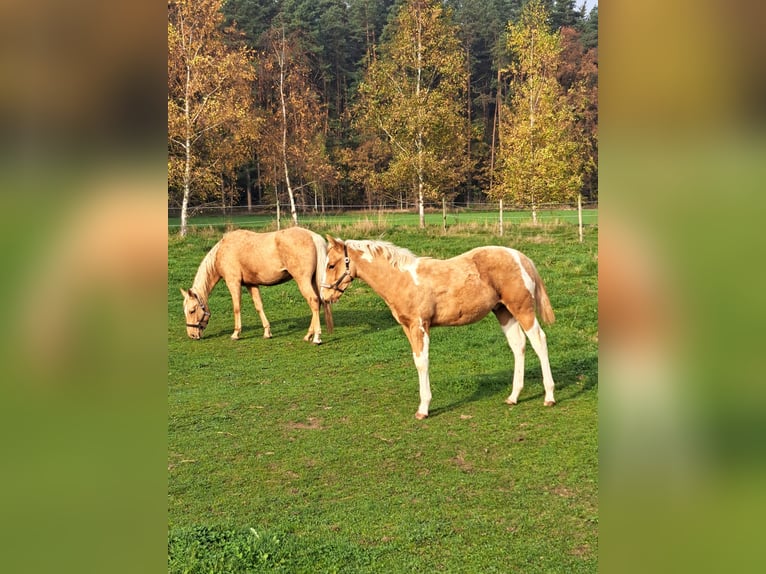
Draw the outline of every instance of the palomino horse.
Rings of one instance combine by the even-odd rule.
[[[207,254],[199,266],[192,287],[187,291],[181,288],[188,337],[199,340],[209,320],[208,296],[216,284],[223,278],[231,294],[235,321],[232,339],[238,339],[242,329],[240,308],[241,298],[241,286],[245,285],[250,293],[264,329],[264,338],[272,338],[270,324],[264,312],[259,287],[275,285],[294,279],[312,311],[312,320],[304,340],[321,344],[321,328],[319,314],[320,301],[324,309],[327,328],[330,333],[333,327],[332,312],[328,303],[322,301],[319,294],[320,282],[317,272],[321,273],[325,266],[327,245],[321,236],[306,229],[295,227],[274,232],[258,233],[246,230],[237,230],[227,233]]]
[[[536,309],[545,323],[552,323],[555,318],[544,284],[532,261],[520,252],[510,248],[495,246],[480,247],[446,260],[417,257],[407,250],[382,241],[342,240],[328,236],[327,267],[321,290],[323,300],[335,303],[355,277],[359,277],[384,299],[396,320],[402,325],[411,345],[420,385],[420,403],[415,418],[427,418],[431,396],[429,374],[429,344],[431,327],[464,325],[477,322],[492,311],[497,318],[515,358],[512,392],[505,402],[515,406],[523,387],[526,334],[540,360],[545,391],[544,406],[555,405],[553,380],[548,357],[546,337],[536,317]]]

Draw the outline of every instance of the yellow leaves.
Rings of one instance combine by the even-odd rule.
[[[466,83],[465,55],[455,27],[450,23],[439,2],[432,0],[412,0],[402,5],[394,23],[394,32],[380,48],[380,57],[370,65],[359,90],[360,99],[353,113],[357,117],[356,126],[363,131],[374,134],[387,144],[392,155],[383,176],[377,179],[390,189],[409,188],[415,180],[425,181],[425,193],[444,187],[453,187],[463,175],[463,165],[467,162],[466,143],[470,130],[462,111],[465,104],[463,91]]]
[[[255,139],[257,132],[248,112],[252,109],[251,84],[255,77],[251,61],[253,53],[232,43],[221,29],[223,0],[196,0],[192,2],[176,0],[169,3],[168,41],[168,152],[171,165],[168,176],[170,189],[183,189],[185,195],[193,192],[202,198],[219,185],[221,170],[230,168],[249,155],[249,142]]]
[[[520,204],[533,206],[542,202],[561,201],[578,193],[582,183],[584,156],[580,141],[576,134],[574,111],[558,83],[556,74],[560,52],[559,34],[547,31],[547,14],[539,0],[534,0],[525,6],[518,24],[509,25],[508,46],[514,56],[513,75],[510,88],[513,95],[509,106],[504,106],[500,130],[501,195],[512,198]]]

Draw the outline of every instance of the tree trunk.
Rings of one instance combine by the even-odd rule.
[[[499,236],[503,236],[504,232],[503,213],[503,200],[502,197],[499,201]]]
[[[582,201],[582,194],[578,192],[578,218],[579,240],[581,244],[583,241],[583,224]]]
[[[471,71],[470,42],[466,42],[466,67],[467,71],[466,78],[466,96],[467,104],[466,108],[467,120],[467,128],[468,132],[466,137],[467,145],[468,171],[466,179],[468,183],[466,194],[466,207],[470,209],[471,199],[471,192],[473,185],[473,162],[471,161],[472,149],[472,109],[471,86]]]
[[[418,204],[419,222],[419,226],[422,230],[426,227],[425,223],[424,208],[424,193],[423,189],[424,187],[422,179],[422,174],[419,173],[418,190]]]
[[[256,176],[257,196],[258,204],[262,203],[263,182],[262,181],[260,162],[260,158],[256,155]]]
[[[443,232],[446,233],[447,229],[447,221],[446,202],[446,198],[442,196],[442,212],[443,228]]]
[[[419,5],[418,4],[417,27],[417,71],[416,96],[416,101],[418,117],[418,129],[416,145],[418,165],[417,169],[418,185],[419,221],[419,228],[425,229],[424,205],[423,156],[423,128],[421,95],[422,67],[422,19],[420,13]]]
[[[250,168],[249,167],[245,170],[246,178],[246,189],[247,209],[248,213],[252,213],[252,193],[251,189],[252,183],[251,179]]]
[[[294,225],[298,226],[298,220],[293,191],[291,185],[288,168],[287,151],[287,132],[288,128],[284,88],[285,74],[285,35],[283,26],[282,31],[282,41],[281,52],[278,56],[280,69],[279,84],[283,125],[282,150],[282,155],[285,180],[290,203],[291,215]]]
[[[493,191],[495,167],[495,153],[497,134],[499,128],[501,101],[501,70],[498,68],[497,79],[496,106],[493,118],[492,133],[490,153],[489,195],[491,198],[493,195]],[[499,203],[499,235],[503,236],[503,200],[501,196]]]
[[[190,106],[189,102],[190,96],[191,68],[187,64],[186,69],[186,77],[184,101],[184,111],[186,126],[185,140],[184,144],[185,160],[183,187],[183,195],[181,213],[181,225],[179,233],[183,237],[187,236],[188,214],[188,207],[190,195],[191,167],[191,127]]]
[[[221,203],[222,211],[222,215],[224,215],[225,217],[226,211],[226,200],[225,179],[222,173],[221,175],[221,193],[222,205]]]

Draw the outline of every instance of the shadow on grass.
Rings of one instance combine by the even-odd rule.
[[[323,345],[357,338],[362,335],[380,332],[394,328],[401,330],[400,326],[393,318],[390,311],[386,309],[365,311],[351,310],[333,310],[333,320],[335,328],[332,334],[328,332],[322,311],[320,311],[320,320],[322,324],[322,333]],[[307,332],[311,319],[311,314],[307,310],[306,314],[287,317],[269,317],[273,339],[302,338]],[[257,318],[246,318],[243,312],[243,325],[239,340],[256,339],[262,339],[263,327]],[[234,330],[233,320],[231,325],[221,325],[213,328],[209,325],[204,334],[202,339],[229,338]]]
[[[553,367],[557,404],[565,403],[575,399],[580,395],[595,387],[598,381],[598,356],[594,355],[574,361],[565,361],[561,364]],[[498,401],[504,401],[511,392],[513,369],[506,369],[489,374],[479,375],[477,388],[473,393],[451,404],[432,409],[429,413],[429,417],[434,417],[460,409],[466,405],[492,397],[497,397]],[[519,404],[535,401],[542,401],[544,394],[541,375],[539,367],[525,369],[524,390],[519,400]],[[583,383],[578,383],[578,378],[582,379]],[[573,385],[576,389],[572,390]]]

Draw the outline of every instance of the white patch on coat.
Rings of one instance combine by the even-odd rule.
[[[417,271],[419,261],[415,260],[413,263],[402,267],[402,270],[408,272],[411,276],[415,285],[420,285]]]
[[[424,373],[427,377],[427,372],[429,361],[429,350],[430,338],[423,325],[422,319],[419,319],[420,325],[420,329],[423,334],[423,347],[420,354],[416,355],[413,351],[413,358],[418,371],[421,377]]]
[[[522,278],[525,286],[534,299],[535,289],[535,282],[528,273],[523,265],[521,260],[520,253],[516,250],[511,248],[507,248],[512,255],[515,259],[519,267]]]

